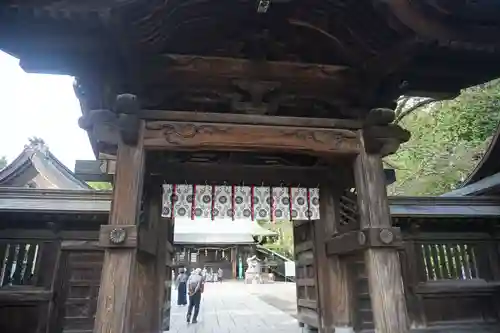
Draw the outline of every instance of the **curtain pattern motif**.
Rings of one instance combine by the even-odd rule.
[[[274,221],[287,220],[316,220],[320,218],[319,207],[319,189],[315,188],[250,186],[236,186],[222,185],[218,186],[206,185],[167,184],[163,186],[163,206],[162,215],[166,217],[183,217],[239,220],[237,219],[270,220]]]

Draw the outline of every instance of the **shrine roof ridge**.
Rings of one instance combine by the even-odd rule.
[[[43,144],[31,144],[26,146],[23,150],[13,161],[0,171],[0,186],[12,186],[11,182],[20,177],[31,167],[32,167],[50,183],[56,187],[75,190],[88,190],[92,188],[85,182],[81,180],[55,156],[51,153],[47,146]]]

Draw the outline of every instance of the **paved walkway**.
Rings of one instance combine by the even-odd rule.
[[[187,307],[180,307],[176,305],[176,297],[177,291],[173,290],[171,321],[171,327],[170,332],[181,333],[301,333],[302,329],[298,327],[297,321],[293,317],[255,296],[258,291],[257,286],[248,286],[238,282],[225,282],[221,284],[206,283],[204,292],[197,324],[186,324],[186,317]]]
[[[295,318],[297,314],[296,293],[296,287],[295,283],[274,282],[276,283],[268,284],[246,285],[247,289],[249,292],[268,304],[277,308]]]

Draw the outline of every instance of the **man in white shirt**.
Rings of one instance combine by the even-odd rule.
[[[204,287],[204,280],[201,274],[201,269],[197,268],[195,273],[190,276],[187,282],[188,293],[189,297],[189,303],[187,317],[187,322],[197,323],[197,317],[198,317],[201,300],[201,295],[203,291]],[[194,307],[194,312],[192,320],[191,319],[193,309]]]

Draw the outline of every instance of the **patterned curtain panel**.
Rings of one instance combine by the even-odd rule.
[[[213,195],[212,191],[213,187],[208,185],[196,185],[195,201],[194,218],[198,217],[207,218],[212,218],[212,199]]]
[[[272,190],[272,211],[273,221],[290,220],[291,215],[290,194],[290,188],[284,187],[273,187]]]
[[[166,217],[179,217],[202,218],[239,220],[243,219],[276,221],[285,220],[315,220],[320,218],[319,207],[319,188],[313,188],[255,186],[221,185],[214,186],[208,185],[165,184],[163,188],[163,208],[162,215]]]

